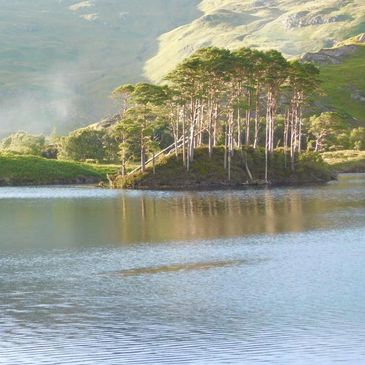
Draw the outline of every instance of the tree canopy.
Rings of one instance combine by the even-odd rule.
[[[154,85],[145,83],[121,85],[112,93],[122,99],[121,120],[118,129],[122,135],[124,149],[138,133],[142,172],[145,168],[146,157],[155,141],[154,131],[157,127],[157,122],[163,120],[168,121],[174,140],[174,149],[183,149],[184,163],[188,169],[194,158],[194,149],[207,144],[210,157],[215,146],[223,145],[225,149],[224,164],[230,175],[230,160],[235,151],[245,145],[255,148],[263,148],[266,152],[266,167],[268,171],[270,156],[280,144],[291,157],[293,169],[295,165],[295,156],[303,150],[303,109],[319,86],[319,70],[312,64],[287,61],[280,52],[272,50],[266,52],[244,48],[232,51],[215,47],[207,47],[199,50],[180,64],[166,76],[164,85]],[[283,127],[278,128],[279,117],[285,115]]]

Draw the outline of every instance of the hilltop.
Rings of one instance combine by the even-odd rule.
[[[149,60],[146,66],[146,72],[149,77],[156,81],[160,80],[166,70],[173,68],[175,64],[191,54],[199,48],[214,45],[219,47],[238,48],[243,46],[247,47],[265,49],[277,49],[289,57],[297,57],[307,52],[316,52],[325,47],[331,47],[338,42],[365,30],[365,3],[361,0],[323,0],[319,1],[309,0],[304,1],[292,0],[202,0],[199,7],[203,14],[190,23],[166,33],[160,37],[160,48],[156,56]]]

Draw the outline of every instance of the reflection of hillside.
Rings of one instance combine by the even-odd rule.
[[[322,187],[212,192],[159,192],[125,191],[112,193],[101,198],[93,195],[93,189],[88,199],[63,199],[1,200],[0,219],[1,242],[8,247],[22,245],[26,247],[33,245],[48,247],[117,245],[144,242],[177,241],[263,234],[294,232],[316,229],[329,229],[363,224],[362,210],[365,204],[363,191],[364,179],[360,177],[341,177],[341,182]]]

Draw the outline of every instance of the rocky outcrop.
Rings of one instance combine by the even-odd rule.
[[[108,117],[104,119],[99,122],[89,125],[89,129],[90,128],[97,130],[108,130],[113,128],[120,120],[120,114],[115,114],[115,115]]]
[[[358,46],[354,45],[346,45],[339,47],[335,48],[323,49],[316,53],[307,53],[302,57],[302,61],[307,62],[312,62],[320,65],[329,64],[340,64],[345,57],[355,53],[358,49]]]
[[[303,11],[295,13],[289,15],[285,18],[284,23],[287,29],[291,29],[302,28],[307,26],[311,26],[327,24],[339,22],[342,22],[353,19],[350,16],[343,14],[332,15],[330,9],[324,9],[323,11],[315,13],[308,11]]]
[[[253,2],[252,0],[251,7],[254,8],[271,7],[276,5],[276,1],[274,0],[254,0]]]
[[[365,96],[361,91],[357,89],[353,89],[352,91],[351,89],[351,98],[356,101],[358,101],[365,102]]]

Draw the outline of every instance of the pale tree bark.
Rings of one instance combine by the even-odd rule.
[[[237,114],[237,145],[238,149],[241,149],[242,145],[242,138],[241,123],[241,119],[240,110],[238,107]]]
[[[255,116],[255,122],[254,141],[254,146],[253,144],[254,149],[257,149],[258,145],[259,131],[260,113],[260,86],[261,85],[257,84],[256,93],[256,97]]]
[[[252,93],[249,89],[248,94],[248,108],[246,112],[246,141],[245,139],[246,146],[249,146],[250,144],[250,138],[251,120],[251,116],[252,98]]]

